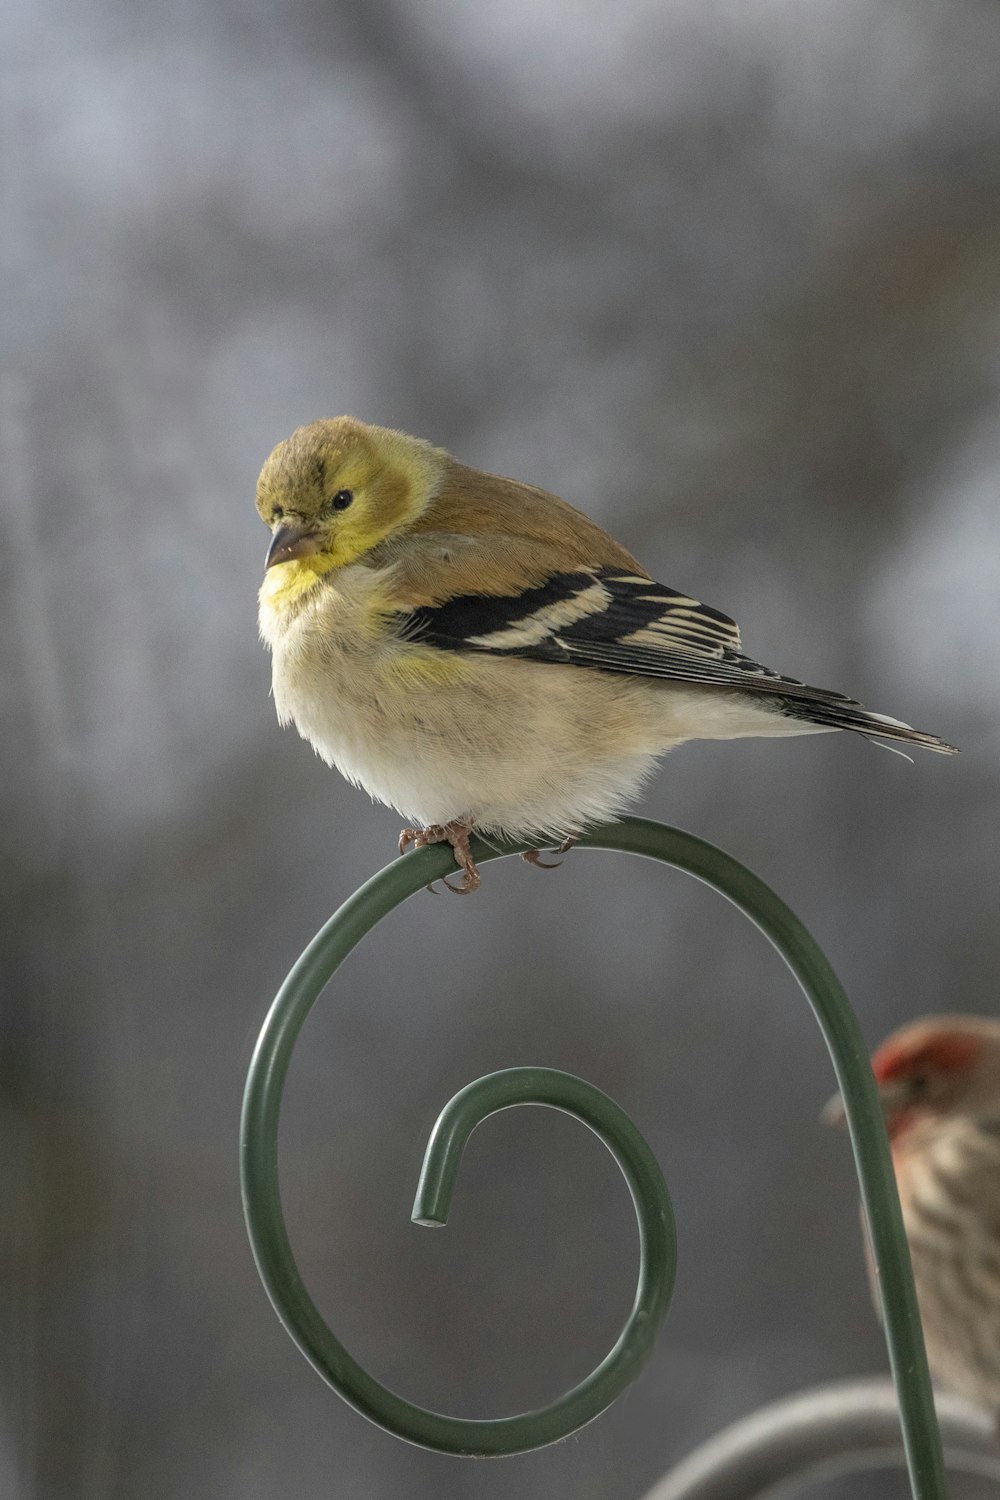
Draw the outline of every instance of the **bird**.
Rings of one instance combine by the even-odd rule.
[[[871,1060],[885,1116],[931,1373],[943,1387],[1000,1416],[1000,1018],[954,1014],[923,1017],[894,1032],[876,1050]],[[843,1104],[837,1095],[824,1110],[826,1123],[843,1124]],[[873,1300],[881,1310],[866,1230],[865,1242]]]
[[[259,633],[272,654],[272,693],[280,724],[293,723],[324,760],[412,823],[400,833],[400,850],[447,841],[462,875],[452,889],[466,895],[481,883],[470,845],[470,833],[506,841],[549,840],[565,848],[588,827],[614,819],[631,803],[665,751],[688,740],[790,735],[842,729],[948,753],[953,746],[840,695],[779,674],[744,655],[738,625],[721,611],[654,581],[630,553],[586,515],[541,488],[465,466],[443,449],[399,431],[342,416],[302,425],[272,450],[259,475],[255,506],[272,533],[259,598]]]

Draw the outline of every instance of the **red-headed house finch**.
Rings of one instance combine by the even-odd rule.
[[[891,1034],[874,1053],[872,1064],[884,1109],[932,1375],[951,1390],[981,1406],[1000,1412],[1000,1020],[967,1015],[925,1017]],[[831,1124],[843,1121],[843,1106],[838,1096],[828,1105],[823,1117]],[[873,1295],[878,1308],[877,1285],[872,1277]]]

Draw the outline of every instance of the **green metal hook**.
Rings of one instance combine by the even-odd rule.
[[[548,1103],[578,1116],[599,1133],[619,1160],[637,1206],[644,1259],[632,1315],[613,1351],[584,1383],[544,1410],[495,1421],[465,1421],[429,1412],[386,1390],[355,1362],[321,1319],[295,1266],[281,1210],[277,1165],[277,1135],[282,1091],[296,1038],[316,998],[343,959],[376,923],[403,900],[453,867],[450,848],[437,846],[412,853],[387,867],[361,887],[322,928],[293,968],[272,1005],[255,1049],[245,1091],[241,1133],[241,1157],[244,1209],[258,1270],[276,1310],[289,1333],[320,1374],[365,1416],[404,1439],[441,1451],[487,1456],[525,1451],[567,1435],[601,1412],[639,1368],[649,1351],[672,1286],[672,1226],[668,1197],[654,1206],[654,1184],[663,1180],[647,1146],[618,1107],[588,1084],[547,1069],[514,1069],[479,1080],[457,1095],[445,1109],[429,1143],[413,1217],[425,1222],[443,1222],[464,1143],[477,1123],[497,1109],[528,1102]],[[914,1500],[946,1500],[943,1460],[906,1241],[883,1119],[865,1045],[849,1002],[827,960],[798,918],[761,880],[721,850],[691,835],[647,820],[628,819],[584,834],[579,846],[640,854],[684,870],[723,894],[752,920],[783,956],[810,1002],[828,1047],[844,1103],[880,1285],[887,1344],[900,1404],[902,1429]],[[647,1243],[659,1215],[662,1234],[661,1295],[643,1279],[655,1273],[659,1251]],[[497,850],[474,840],[474,857],[481,863],[534,846],[520,843]]]

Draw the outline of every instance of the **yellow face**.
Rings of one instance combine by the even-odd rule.
[[[314,581],[328,571],[355,562],[396,531],[415,519],[430,501],[445,457],[427,444],[388,429],[372,427],[345,416],[303,426],[275,448],[264,465],[257,486],[257,509],[273,535],[266,563],[267,570],[297,564],[296,577],[306,571]]]

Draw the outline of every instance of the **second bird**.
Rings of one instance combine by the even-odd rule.
[[[511,839],[545,836],[561,842],[624,811],[665,751],[688,740],[790,735],[843,729],[947,752],[951,746],[834,692],[811,687],[760,665],[743,654],[738,626],[724,614],[653,580],[626,550],[586,516],[542,489],[466,467],[439,448],[405,434],[341,416],[299,428],[270,454],[258,482],[257,509],[273,533],[260,598],[260,634],[273,653],[273,690],[279,721],[293,723],[328,764],[415,824],[401,833],[401,846],[447,841],[463,874],[456,891],[474,891],[480,880],[469,846],[470,832]]]
[[[922,1018],[897,1031],[881,1044],[872,1060],[887,1125],[931,1372],[943,1385],[1000,1416],[1000,1019],[985,1016],[945,1015]],[[823,1113],[828,1124],[844,1124],[843,1104],[837,1095]],[[881,1304],[869,1249],[868,1262],[876,1307]]]

